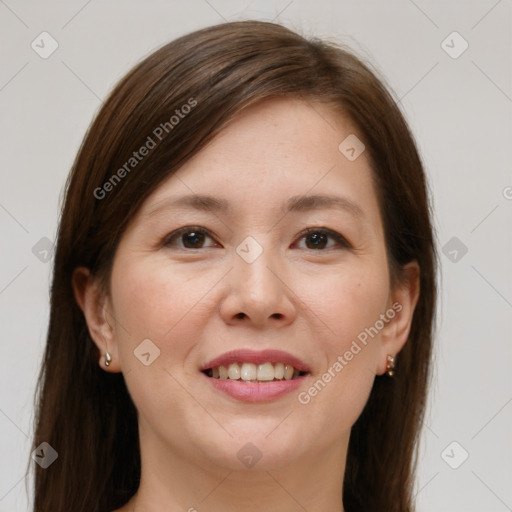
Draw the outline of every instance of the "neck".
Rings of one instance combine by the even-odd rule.
[[[337,443],[314,453],[306,453],[300,458],[291,460],[286,464],[271,464],[268,460],[264,464],[264,456],[251,468],[237,469],[242,464],[229,461],[223,465],[184,453],[178,449],[174,450],[158,441],[156,437],[146,435],[145,430],[140,430],[141,452],[141,479],[138,491],[126,506],[116,512],[143,510],[147,512],[194,512],[206,509],[210,512],[233,512],[237,511],[254,512],[264,510],[277,510],[284,512],[303,510],[310,512],[330,511],[344,512],[342,501],[342,487],[348,443],[348,437],[340,439]]]

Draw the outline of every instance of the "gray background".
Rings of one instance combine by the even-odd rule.
[[[45,262],[47,245],[55,239],[60,198],[64,182],[87,126],[111,88],[132,66],[156,47],[189,31],[226,20],[256,18],[279,21],[308,35],[330,37],[345,43],[377,66],[394,90],[417,138],[431,183],[440,250],[442,270],[434,385],[422,440],[417,491],[418,511],[512,511],[512,440],[511,331],[512,320],[511,252],[512,176],[510,171],[512,134],[511,111],[511,0],[452,1],[402,0],[382,2],[372,1],[283,0],[277,1],[192,0],[187,2],[90,0],[61,2],[0,0],[0,48],[1,164],[0,213],[1,241],[0,289],[1,340],[0,375],[0,512],[27,510],[31,501],[24,490],[33,478],[24,476],[32,432],[34,386],[44,345],[48,314],[48,288],[52,262]],[[30,47],[33,41],[41,47],[42,31],[46,31],[59,43],[56,51],[45,60]],[[464,40],[450,34],[455,31],[468,43],[467,51],[454,58],[463,48]],[[45,38],[44,49],[50,49],[50,40]]]

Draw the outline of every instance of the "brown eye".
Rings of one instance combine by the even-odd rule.
[[[306,249],[315,250],[332,249],[337,247],[346,248],[350,248],[350,245],[342,235],[334,231],[324,228],[321,229],[317,228],[310,228],[301,233],[301,237],[300,240],[306,240]],[[328,246],[330,239],[335,242]]]
[[[191,231],[181,235],[181,240],[184,246],[188,248],[197,248],[201,247],[204,242],[205,234],[201,232],[195,231]]]
[[[310,243],[306,242],[307,247],[310,249],[323,249],[327,245],[329,236],[324,233],[318,233],[318,232],[304,237],[311,242]]]
[[[204,248],[205,241],[209,239],[213,240],[211,236],[202,228],[191,226],[182,228],[172,233],[165,239],[164,244],[167,247],[176,247],[180,249],[199,249]]]

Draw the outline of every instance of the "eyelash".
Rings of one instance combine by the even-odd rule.
[[[318,233],[326,235],[336,241],[337,245],[345,249],[351,249],[352,247],[346,239],[338,232],[325,228],[308,228],[299,233],[299,239],[302,239],[307,236]],[[187,226],[177,230],[166,236],[162,244],[164,247],[171,247],[174,240],[179,238],[182,235],[188,232],[192,232],[204,234],[214,240],[213,236],[205,229],[198,226]],[[306,250],[320,252],[335,249],[335,247],[329,247],[331,248],[313,249],[306,248]],[[179,250],[192,251],[202,249],[204,247],[196,248],[178,247]]]

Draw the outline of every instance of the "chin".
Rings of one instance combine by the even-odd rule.
[[[297,462],[304,454],[304,450],[297,448],[307,446],[303,439],[299,440],[298,436],[294,436],[289,427],[279,433],[278,422],[272,422],[272,427],[263,429],[253,426],[244,430],[235,430],[225,427],[233,436],[224,435],[220,438],[214,439],[202,448],[203,456],[210,460],[214,464],[219,465],[233,471],[248,469],[267,470],[276,470],[285,468]]]

